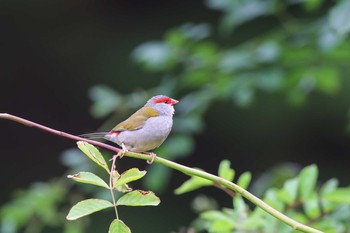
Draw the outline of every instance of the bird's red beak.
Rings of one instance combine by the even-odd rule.
[[[172,106],[178,103],[179,103],[179,101],[174,99],[170,98],[171,102],[170,103]]]

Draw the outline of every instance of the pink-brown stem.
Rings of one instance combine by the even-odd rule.
[[[63,137],[77,141],[84,141],[89,143],[93,145],[101,147],[117,153],[121,151],[121,149],[109,145],[104,143],[79,137],[74,135],[53,129],[42,125],[22,118],[6,113],[0,113],[0,118],[6,119],[31,127],[37,128],[55,135]]]

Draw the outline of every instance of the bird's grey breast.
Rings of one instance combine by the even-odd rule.
[[[137,130],[129,131],[122,131],[118,137],[118,141],[125,144],[128,150],[138,152],[143,152],[151,150],[158,147],[162,144],[169,134],[171,130],[173,121],[172,117],[166,116],[158,116],[156,117],[152,117],[148,119],[143,127]]]

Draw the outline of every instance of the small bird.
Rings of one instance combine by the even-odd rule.
[[[110,132],[100,132],[80,135],[81,137],[92,138],[103,138],[113,142],[122,147],[123,151],[122,156],[126,151],[137,152],[147,152],[160,146],[165,140],[171,131],[173,123],[174,105],[178,103],[179,101],[164,95],[157,95],[149,99],[144,106],[133,114],[128,118],[114,127]],[[152,162],[155,155],[154,153],[150,153],[153,157],[151,161]]]

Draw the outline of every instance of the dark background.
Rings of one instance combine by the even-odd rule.
[[[160,79],[157,75],[146,74],[130,60],[130,53],[139,44],[148,40],[161,39],[166,30],[186,22],[217,22],[219,16],[218,12],[208,10],[201,1],[36,1],[8,1],[1,1],[0,7],[1,53],[0,112],[7,112],[65,132],[77,134],[93,131],[101,125],[103,120],[94,119],[90,113],[91,102],[88,97],[89,88],[97,84],[106,84],[122,93],[127,93],[137,89],[148,89],[157,85]],[[217,102],[205,115],[205,129],[203,133],[195,136],[196,148],[193,154],[179,162],[190,166],[201,167],[215,174],[219,162],[223,159],[228,158],[238,173],[248,170],[256,177],[276,164],[290,162],[303,166],[316,163],[320,170],[321,181],[337,176],[343,185],[349,184],[349,136],[346,130],[349,105],[349,93],[350,81],[345,77],[341,90],[335,96],[329,96],[318,93],[311,94],[307,102],[299,107],[289,106],[283,99],[281,94],[269,94],[259,93],[252,105],[242,109],[227,101]],[[60,162],[60,153],[66,149],[74,147],[75,143],[10,121],[0,120],[1,137],[0,146],[1,163],[0,167],[1,197],[0,202],[4,203],[9,200],[13,191],[20,188],[25,188],[33,181],[44,181],[63,174],[66,168]],[[150,211],[160,218],[162,214],[177,215],[176,221],[169,220],[169,230],[187,224],[191,221],[182,213],[190,214],[189,203],[191,195],[177,197],[173,195],[171,190],[187,178],[175,172],[170,182],[170,189],[161,198],[164,205]],[[155,220],[148,214],[137,223],[127,222],[136,228]],[[126,213],[125,219],[131,219],[140,210],[131,210]],[[214,192],[217,197],[225,201],[225,195]],[[252,26],[263,24],[256,21]]]

